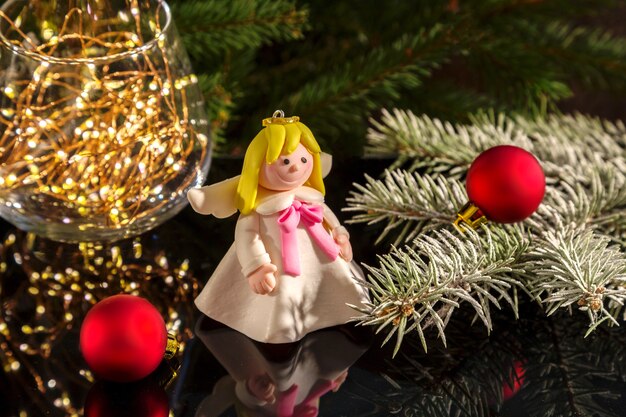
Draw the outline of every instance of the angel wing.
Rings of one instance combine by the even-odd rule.
[[[236,202],[236,194],[240,176],[237,176],[211,185],[190,189],[187,193],[187,197],[193,209],[200,214],[209,215],[213,215],[218,218],[225,218],[237,213]],[[322,169],[322,176],[326,177],[330,171],[332,166],[332,155],[322,152],[320,158]]]
[[[324,178],[330,173],[332,166],[332,155],[327,153],[321,152],[320,157],[321,166],[322,170],[322,177]]]
[[[237,210],[236,205],[236,193],[240,175],[232,178],[204,187],[190,189],[187,193],[187,197],[193,209],[200,214],[209,215],[213,215],[218,218],[225,218],[235,214]]]

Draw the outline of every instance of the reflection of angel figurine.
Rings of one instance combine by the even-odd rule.
[[[238,208],[241,213],[235,230],[235,241],[196,300],[197,307],[207,315],[259,341],[273,343],[295,342],[314,330],[347,322],[356,312],[346,304],[361,305],[369,300],[358,268],[350,263],[352,255],[348,232],[324,203],[324,189],[320,148],[310,130],[296,118],[272,117],[263,121],[264,128],[256,136],[247,149],[241,176],[199,189],[191,189],[188,194],[192,207],[199,213],[225,217],[235,213]]]
[[[228,328],[221,328],[207,331],[196,326],[196,334],[226,370],[230,373],[216,383],[211,394],[204,399],[197,408],[195,417],[216,417],[224,414],[230,407],[234,405],[238,415],[253,417],[269,416],[284,417],[313,417],[318,415],[320,398],[330,392],[337,392],[348,376],[348,368],[365,352],[367,345],[355,341],[351,336],[336,328],[319,331],[304,337],[289,353],[276,360],[276,355],[266,355],[273,345],[257,344],[242,334]]]

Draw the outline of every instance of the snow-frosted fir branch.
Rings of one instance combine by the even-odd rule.
[[[562,216],[566,224],[571,222],[581,225],[590,225],[623,245],[626,240],[626,127],[621,123],[612,123],[579,115],[571,116],[553,116],[546,119],[527,120],[522,118],[513,119],[498,115],[482,114],[474,117],[472,125],[454,125],[400,110],[383,111],[382,122],[373,121],[374,128],[369,131],[370,151],[376,153],[397,153],[399,159],[394,166],[408,165],[409,169],[430,173],[434,180],[443,175],[449,180],[463,176],[472,160],[485,149],[500,144],[511,144],[525,148],[536,155],[543,165],[547,178],[547,194],[542,206],[531,222],[541,230],[551,226],[548,221],[553,217],[545,213],[554,209]],[[385,180],[388,192],[382,194],[379,185],[368,180],[367,186],[370,199],[354,193],[349,201],[350,210],[362,211],[366,214],[356,216],[357,221],[378,219],[388,206],[404,200],[404,196],[413,193],[430,195],[437,192],[420,189],[406,189]],[[396,230],[403,226],[404,235],[413,237],[422,231],[411,228],[406,213],[413,211],[410,203],[395,217],[389,212],[385,218]],[[441,217],[450,212],[446,206],[441,206]],[[462,206],[463,202],[455,207],[455,211]],[[432,229],[440,226],[434,222]]]
[[[410,241],[418,235],[447,226],[454,220],[456,211],[468,200],[463,184],[454,178],[448,179],[442,176],[423,175],[402,170],[387,171],[380,181],[367,176],[365,185],[355,184],[356,191],[352,191],[347,201],[348,206],[344,211],[356,213],[350,222],[373,224],[384,222],[385,227],[378,239],[377,244],[392,232],[395,233],[394,245]],[[613,165],[605,165],[598,161],[579,169],[579,175],[584,176],[583,180],[567,174],[574,167],[562,166],[564,180],[549,182],[543,204],[527,222],[536,233],[556,226],[553,221],[557,215],[560,223],[592,227],[623,244],[626,240],[626,175]]]
[[[527,222],[535,232],[540,233],[545,230],[555,229],[565,224],[575,224],[581,227],[590,227],[624,246],[626,242],[626,175],[613,166],[602,166],[598,164],[592,169],[587,170],[584,181],[579,181],[572,177],[567,177],[560,182],[548,186],[546,195],[542,204],[538,210]]]
[[[455,125],[425,116],[417,116],[411,112],[394,109],[393,111],[383,110],[381,121],[371,120],[372,127],[368,131],[368,144],[366,151],[370,154],[397,155],[398,159],[392,168],[407,165],[409,170],[421,170],[431,173],[444,173],[448,176],[462,176],[469,165],[480,152],[497,145],[508,144],[521,147],[535,154],[543,164],[547,176],[560,177],[565,165],[577,168],[572,174],[579,178],[580,169],[596,163],[599,157],[604,165],[613,165],[623,170],[626,166],[626,127],[621,123],[612,123],[582,116],[551,116],[546,119],[533,119],[513,118],[485,113],[474,116],[470,125]]]
[[[515,122],[521,129],[529,134],[538,138],[547,137],[555,137],[558,142],[567,145],[577,144],[592,152],[615,157],[623,157],[626,150],[626,127],[622,121],[612,122],[580,114],[571,115],[553,115],[546,118],[527,119],[520,117],[515,118]]]
[[[466,302],[472,306],[478,318],[489,331],[492,327],[491,310],[492,305],[499,309],[504,305],[510,306],[517,316],[517,288],[521,283],[511,274],[520,274],[524,271],[518,266],[520,257],[527,249],[529,242],[521,228],[513,227],[492,229],[485,227],[479,232],[469,230],[461,236],[446,230],[435,231],[432,235],[422,235],[415,240],[414,247],[395,248],[388,254],[379,257],[379,267],[366,266],[373,299],[371,309],[363,309],[364,316],[360,318],[361,324],[376,325],[379,332],[391,325],[385,344],[396,334],[396,342],[394,354],[398,351],[405,333],[415,330],[419,335],[423,348],[427,349],[424,333],[424,327],[434,326],[445,345],[446,340],[444,330],[452,313],[461,303]]]
[[[386,222],[385,228],[377,240],[379,242],[392,231],[399,231],[395,240],[396,245],[402,242],[412,240],[417,234],[432,231],[451,224],[455,217],[456,209],[464,204],[467,198],[463,185],[457,180],[448,180],[440,176],[436,178],[427,175],[423,176],[405,171],[398,170],[394,171],[386,171],[383,180],[376,180],[366,175],[366,185],[355,184],[356,189],[347,200],[349,206],[343,210],[357,213],[350,222],[355,223],[362,223],[375,224],[381,222]]]
[[[425,116],[417,116],[411,112],[395,109],[391,112],[383,108],[381,122],[371,118],[372,127],[368,131],[366,153],[377,155],[394,155],[399,158],[392,168],[396,168],[408,162],[409,170],[426,169],[432,173],[443,172],[450,176],[457,176],[462,174],[476,156],[478,152],[503,143],[515,144],[520,147],[529,148],[531,144],[527,137],[514,128],[510,120],[498,115],[498,123],[485,123],[473,125],[455,125]]]
[[[528,260],[520,266],[525,269],[526,285],[532,295],[547,306],[547,314],[551,316],[558,308],[570,308],[575,305],[581,310],[587,312],[590,322],[590,332],[606,319],[619,325],[615,317],[626,300],[626,258],[617,245],[610,246],[610,238],[595,234],[592,230],[563,225],[559,228],[547,230],[535,239],[533,247],[527,256]],[[607,306],[610,302],[612,311]]]
[[[470,125],[456,125],[398,110],[384,111],[380,122],[373,121],[374,128],[369,133],[370,152],[398,154],[397,166],[406,166],[410,171],[388,170],[382,179],[367,178],[366,185],[358,185],[348,200],[348,211],[356,212],[352,222],[386,223],[382,237],[393,233],[397,242],[412,242],[412,249],[394,250],[381,258],[381,268],[370,270],[374,280],[386,279],[385,286],[378,286],[378,302],[391,302],[409,289],[431,285],[429,281],[422,283],[406,265],[418,264],[425,257],[431,266],[450,261],[449,255],[423,248],[449,231],[456,213],[467,200],[463,184],[459,180],[464,176],[470,163],[483,150],[498,144],[511,144],[525,148],[538,156],[546,174],[546,195],[539,209],[525,222],[530,242],[509,268],[523,270],[525,274],[507,274],[517,286],[521,286],[552,314],[559,309],[572,310],[575,306],[587,312],[590,332],[605,321],[615,324],[626,314],[625,252],[626,240],[626,127],[621,123],[611,123],[583,116],[552,116],[545,119],[528,120],[489,114],[474,116]],[[420,334],[424,328],[437,323],[434,318],[410,326],[395,316],[381,328],[393,324],[390,335],[415,328]],[[453,304],[435,309],[440,320],[453,313]],[[504,232],[502,226],[494,225],[492,231]],[[450,271],[437,269],[445,278]],[[365,323],[379,323],[370,317]],[[429,277],[435,283],[438,277]]]

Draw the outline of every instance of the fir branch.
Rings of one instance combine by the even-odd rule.
[[[521,284],[510,275],[524,272],[516,264],[530,243],[521,229],[512,227],[504,229],[483,228],[483,236],[469,229],[462,237],[445,230],[436,231],[430,236],[422,235],[414,241],[415,248],[393,249],[390,254],[379,256],[380,267],[367,267],[373,301],[371,309],[362,309],[364,316],[360,318],[361,324],[377,326],[378,332],[392,325],[383,344],[396,334],[394,354],[398,351],[405,333],[415,330],[419,335],[423,348],[427,349],[423,328],[435,325],[440,338],[446,343],[444,330],[455,308],[465,301],[472,307],[477,317],[489,331],[492,327],[490,310],[492,305],[499,309],[504,305],[509,305],[517,316],[517,293],[514,289]]]
[[[477,42],[473,42],[468,49],[466,61],[469,67],[481,69],[477,76],[484,93],[500,104],[498,110],[508,109],[522,111],[529,117],[544,116],[548,110],[557,110],[555,105],[558,101],[571,97],[573,93],[570,87],[562,78],[554,66],[545,65],[545,58],[532,49],[520,47],[511,47],[510,38],[502,36],[499,30],[486,30],[490,34]]]
[[[232,93],[224,87],[224,77],[222,73],[217,73],[211,76],[202,73],[198,78],[198,83],[205,99],[206,107],[211,130],[211,137],[217,147],[224,142],[221,133],[223,129],[229,121],[230,113],[233,107]]]
[[[546,197],[536,213],[526,221],[533,242],[529,253],[512,266],[526,272],[521,275],[511,274],[524,288],[552,314],[562,308],[571,310],[576,304],[588,313],[590,332],[605,321],[617,324],[626,300],[626,257],[623,251],[626,240],[626,155],[625,147],[626,129],[622,123],[610,123],[580,116],[554,116],[544,119],[529,120],[485,113],[473,116],[471,125],[452,125],[427,117],[397,110],[392,113],[384,110],[381,122],[373,121],[374,129],[369,133],[370,147],[377,152],[402,152],[397,164],[410,164],[411,168],[432,172],[424,175],[399,170],[388,172],[382,180],[368,178],[364,186],[357,185],[348,202],[348,211],[356,212],[352,222],[387,223],[382,236],[399,231],[396,242],[415,239],[415,245],[425,244],[432,235],[440,236],[441,229],[449,226],[457,209],[467,201],[462,184],[456,177],[464,175],[468,164],[481,151],[497,144],[510,143],[530,149],[541,161],[547,176]],[[387,275],[387,286],[381,290],[393,295],[392,286],[407,289],[415,274],[399,265],[409,262],[411,252],[399,252],[394,249],[383,265],[386,271],[393,271],[393,280]],[[438,316],[444,319],[453,307],[438,308]],[[429,256],[432,264],[433,256],[446,260],[446,255],[433,252]],[[437,324],[436,318],[430,318],[429,324]],[[398,333],[405,329],[400,320]]]
[[[451,176],[457,176],[467,168],[479,152],[494,146],[507,143],[526,148],[533,148],[529,138],[514,126],[512,120],[501,115],[481,118],[476,117],[472,125],[456,125],[426,116],[417,116],[411,112],[395,109],[391,112],[383,108],[381,121],[370,119],[372,126],[368,131],[368,145],[365,153],[372,155],[397,155],[398,161],[391,167],[397,167],[409,163],[409,170],[423,169],[427,172],[444,172]]]
[[[449,120],[467,121],[467,113],[488,108],[509,114],[536,115],[553,108],[577,86],[625,88],[624,63],[626,39],[578,25],[592,15],[602,13],[603,7],[592,0],[546,2],[533,0],[469,1],[452,11],[446,2],[425,2],[418,8],[401,1],[384,8],[372,0],[341,4],[327,0],[299,3],[292,0],[237,0],[226,2],[215,0],[171,0],[172,8],[177,25],[197,72],[203,74],[225,73],[225,90],[241,97],[229,113],[228,135],[233,138],[231,146],[236,149],[251,137],[258,118],[266,116],[279,106],[304,118],[329,152],[356,155],[361,153],[365,128],[364,120],[380,107],[393,105],[412,109]],[[229,58],[244,51],[253,52],[254,59],[229,64]],[[616,2],[602,1],[605,11]],[[239,82],[241,89],[236,91],[229,84]],[[231,74],[235,68],[242,70],[236,77]]]
[[[606,387],[615,386],[622,377],[615,372],[615,364],[611,359],[624,360],[624,349],[613,350],[610,355],[602,355],[606,342],[619,341],[623,343],[623,332],[616,337],[615,332],[598,335],[591,343],[580,337],[581,324],[573,320],[561,320],[549,319],[533,325],[534,335],[525,342],[529,359],[525,367],[525,383],[518,394],[521,398],[521,404],[525,404],[524,410],[528,415],[563,416],[597,416],[617,417],[623,415],[618,408],[605,407],[607,400],[616,400],[620,394]]]
[[[556,20],[547,25],[537,22],[519,21],[515,24],[511,25],[511,29],[518,30],[534,43],[534,49],[538,52],[556,68],[560,68],[563,74],[562,78],[574,78],[592,87],[613,90],[626,88],[626,81],[623,76],[626,69],[626,39],[615,37],[608,31],[577,26],[570,23]]]
[[[455,212],[468,201],[463,184],[454,178],[450,179],[440,176],[421,175],[400,170],[386,171],[383,179],[377,180],[366,175],[366,185],[354,184],[356,191],[352,191],[346,201],[348,205],[343,211],[356,213],[349,223],[386,224],[376,243],[382,242],[391,232],[395,232],[394,245],[410,241],[418,235],[449,226],[455,218]],[[547,194],[537,213],[527,222],[537,232],[556,226],[553,220],[557,217],[559,225],[573,223],[583,226],[589,225],[623,243],[626,230],[626,176],[614,166],[596,161],[575,174],[567,175],[571,170],[561,167],[564,179],[547,187]]]
[[[626,299],[626,293],[623,289],[626,285],[626,258],[617,246],[609,246],[610,238],[595,234],[592,230],[560,225],[560,229],[548,229],[536,238],[532,249],[521,266],[525,271],[526,285],[532,295],[546,306],[548,316],[560,308],[570,308],[577,304],[580,310],[586,312],[590,321],[589,333],[602,322],[606,320],[618,325],[617,320],[605,305],[605,300],[622,307]]]
[[[581,179],[581,168],[610,164],[622,170],[626,167],[626,129],[621,122],[613,123],[581,116],[566,116],[556,115],[545,118],[527,119],[520,117],[510,118],[501,114],[481,113],[470,117],[471,124],[451,124],[426,116],[417,116],[411,112],[394,109],[393,111],[383,110],[381,121],[370,119],[372,126],[368,131],[368,145],[365,151],[371,155],[397,155],[397,161],[392,167],[407,165],[409,170],[420,170],[433,173],[444,173],[449,176],[458,177],[463,176],[469,165],[480,152],[497,145],[508,144],[521,147],[533,153],[543,163],[547,176],[564,177],[564,165],[575,168],[577,178]]]
[[[514,110],[513,108],[497,102],[495,98],[482,93],[474,86],[470,86],[460,85],[454,81],[441,78],[436,75],[418,88],[407,91],[401,101],[393,104],[398,105],[407,102],[410,109],[419,109],[420,113],[427,114],[435,118],[442,118],[445,120],[466,120],[469,114],[475,113],[477,109],[492,109],[497,108],[505,112]],[[453,63],[447,65],[458,66]],[[441,70],[445,71],[445,67]]]
[[[434,178],[426,175],[422,176],[404,171],[386,171],[383,180],[376,180],[366,174],[366,185],[353,184],[358,191],[352,191],[347,201],[348,207],[343,211],[358,213],[354,215],[350,223],[366,223],[370,225],[382,222],[387,223],[383,231],[375,243],[380,243],[390,232],[401,227],[394,244],[413,240],[418,234],[436,230],[451,224],[455,217],[456,209],[464,204],[467,198],[462,184],[456,180],[448,180],[441,176]]]
[[[172,8],[175,20],[180,21],[178,28],[181,33],[185,46],[192,57],[197,60],[221,54],[232,49],[257,48],[262,45],[277,41],[283,41],[301,38],[307,17],[307,9],[296,9],[295,2],[288,0],[260,0],[251,2],[246,0],[233,0],[226,2],[218,0],[193,0],[191,1],[177,1],[172,4]]]
[[[407,336],[405,348],[379,371],[389,383],[389,386],[364,378],[354,393],[366,403],[375,404],[384,411],[375,415],[388,415],[390,409],[395,414],[435,417],[485,417],[497,415],[562,416],[622,416],[620,404],[626,354],[625,333],[620,329],[602,327],[593,337],[592,342],[579,336],[586,326],[572,317],[522,320],[518,326],[507,326],[505,321],[488,337],[467,327],[467,319],[453,318],[446,330],[449,336],[449,346],[445,349],[429,338],[434,348],[426,354],[418,351],[420,346]],[[512,373],[523,371],[523,382],[513,401],[501,403],[502,389],[507,382],[513,382]]]
[[[507,382],[512,384],[515,365],[523,356],[519,351],[518,342],[510,330],[517,331],[518,327],[499,326],[499,330],[487,335],[482,328],[467,328],[467,309],[461,309],[450,321],[446,329],[449,346],[443,347],[429,336],[428,343],[433,347],[427,352],[420,352],[420,343],[408,335],[404,342],[406,346],[394,360],[389,360],[386,369],[402,388],[403,393],[416,393],[402,402],[405,415],[460,417],[465,416],[491,416],[495,407],[502,402],[503,388]]]
[[[558,183],[548,187],[543,203],[535,214],[529,219],[528,224],[538,233],[551,229],[558,229],[564,224],[574,224],[582,228],[586,226],[596,230],[625,247],[626,237],[626,176],[623,171],[610,164],[597,162],[581,169],[574,175],[568,175],[572,170],[567,167],[563,167],[564,174]]]
[[[307,120],[310,125],[315,127],[318,136],[324,144],[329,142],[330,138],[337,137],[349,126],[361,123],[365,113],[378,107],[380,102],[389,102],[399,98],[403,89],[418,87],[424,78],[430,76],[432,70],[445,61],[448,50],[446,46],[445,33],[439,26],[426,30],[420,30],[417,34],[403,36],[391,44],[376,48],[364,56],[360,56],[327,74],[319,77],[303,85],[300,90],[285,99],[293,111]],[[361,108],[360,112],[353,111],[356,104]]]
[[[626,127],[622,121],[612,122],[593,117],[577,114],[572,115],[553,115],[544,118],[528,119],[521,117],[515,117],[515,124],[523,131],[532,137],[534,142],[538,144],[544,154],[541,158],[560,164],[567,163],[575,166],[581,161],[564,157],[549,156],[564,153],[571,153],[570,148],[574,148],[584,162],[589,159],[594,160],[594,155],[601,155],[605,161],[614,161],[626,158]],[[551,150],[558,153],[552,154],[547,152]],[[545,140],[548,143],[542,144]]]

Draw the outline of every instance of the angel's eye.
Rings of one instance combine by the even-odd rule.
[[[308,160],[304,157],[301,158],[302,163],[306,163],[307,161]]]
[[[288,160],[287,158],[283,160],[283,162],[286,166],[287,165],[290,163],[289,158]]]

